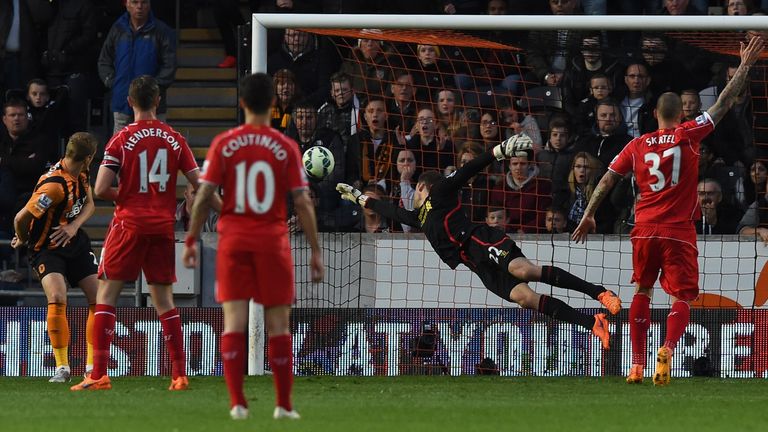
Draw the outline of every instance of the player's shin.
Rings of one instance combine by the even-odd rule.
[[[181,319],[177,309],[173,308],[159,316],[166,345],[172,365],[172,377],[174,380],[181,376],[186,376],[186,363],[185,354],[183,346],[183,336],[181,324]]]
[[[684,301],[679,300],[674,302],[667,318],[667,328],[664,346],[670,350],[670,353],[674,353],[676,346],[689,322],[690,316],[690,307],[688,303]]]
[[[578,277],[558,267],[545,265],[541,267],[541,274],[540,281],[550,285],[580,292],[585,294],[597,300],[598,296],[606,290],[603,287],[593,284]]]
[[[60,303],[49,303],[47,310],[47,320],[48,332],[55,358],[57,367],[69,366],[68,359],[68,349],[70,337],[70,331],[66,314],[66,304]]]
[[[293,380],[292,338],[290,334],[284,334],[269,337],[269,349],[268,354],[270,366],[273,372],[274,383],[277,397],[277,406],[283,408],[288,411],[292,411],[291,395]]]
[[[91,304],[93,305],[89,305],[89,312],[86,325],[87,358],[86,361],[86,373],[90,372],[93,368],[94,358],[94,336],[95,314],[95,305]]]
[[[593,328],[595,321],[594,317],[580,312],[571,307],[559,299],[545,295],[541,295],[539,300],[538,311],[557,320],[563,321],[581,326],[589,330]]]
[[[108,362],[110,355],[110,347],[113,339],[116,316],[116,307],[105,304],[97,304],[95,307],[93,331],[94,333],[94,368],[91,375],[92,379],[97,380],[106,375]]]
[[[241,332],[229,332],[221,334],[221,343],[220,347],[222,358],[225,380],[230,397],[230,403],[231,407],[239,405],[247,408],[247,404],[243,390],[244,373],[245,363],[245,334]]]
[[[637,365],[646,366],[647,356],[647,334],[650,327],[650,299],[646,294],[638,293],[634,295],[629,312],[630,337],[631,341],[632,357],[632,364]]]

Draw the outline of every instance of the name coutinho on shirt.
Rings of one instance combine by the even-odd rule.
[[[235,152],[241,148],[255,145],[264,147],[273,152],[276,159],[281,161],[285,159],[288,155],[287,151],[276,141],[271,137],[267,135],[255,134],[244,134],[235,136],[223,146],[221,152],[223,156],[228,158],[234,155]]]
[[[152,137],[156,137],[166,141],[167,143],[171,145],[173,150],[176,151],[180,149],[180,145],[174,136],[166,130],[159,128],[146,128],[138,130],[131,135],[124,144],[124,148],[128,150],[133,150],[134,146],[143,138]]]

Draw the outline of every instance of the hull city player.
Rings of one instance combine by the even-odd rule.
[[[620,300],[611,291],[583,280],[555,266],[538,266],[527,260],[517,245],[502,230],[482,224],[473,224],[461,209],[460,192],[465,183],[496,159],[515,158],[526,158],[530,160],[533,153],[531,139],[524,135],[516,135],[464,165],[447,178],[436,172],[426,172],[419,177],[414,196],[414,210],[410,211],[396,207],[384,201],[370,198],[345,183],[336,186],[344,198],[403,224],[420,227],[435,251],[442,260],[453,269],[462,263],[479,276],[487,289],[505,300],[513,302],[527,309],[533,309],[559,320],[575,324],[592,331],[601,341],[603,348],[608,349],[609,345],[608,321],[602,313],[592,316],[580,312],[558,299],[534,292],[526,282],[538,281],[584,293],[606,306],[612,314],[618,313],[621,308]]]
[[[243,390],[244,359],[247,351],[245,333],[248,321],[248,306],[251,299],[264,305],[266,326],[268,334],[268,357],[274,380],[276,395],[275,419],[296,419],[301,418],[292,405],[291,396],[293,378],[292,337],[290,331],[290,312],[294,297],[294,272],[288,233],[286,197],[290,194],[303,230],[312,250],[310,265],[313,282],[321,281],[324,271],[313,206],[302,164],[298,144],[269,126],[269,114],[274,98],[272,79],[266,74],[258,73],[244,78],[240,91],[240,105],[245,113],[245,124],[217,136],[210,146],[195,203],[183,257],[186,266],[193,267],[197,262],[197,238],[208,212],[208,199],[220,185],[223,189],[223,205],[218,225],[219,239],[216,263],[216,299],[223,305],[224,325],[220,346],[226,382],[230,397],[230,414],[233,419],[245,419],[248,415],[247,404]]]
[[[631,234],[633,250],[633,278],[636,288],[629,314],[633,359],[627,383],[642,383],[647,355],[647,333],[650,326],[650,303],[653,287],[658,278],[664,291],[671,296],[672,306],[668,316],[664,345],[658,349],[656,367],[653,379],[654,385],[667,385],[670,381],[670,367],[675,348],[689,322],[690,308],[688,303],[698,297],[698,254],[694,222],[700,213],[697,197],[699,151],[700,141],[705,138],[733,105],[746,86],[748,70],[758,58],[765,42],[759,37],[754,37],[745,48],[742,42],[740,53],[741,62],[735,74],[712,107],[694,120],[682,123],[682,101],[676,93],[665,93],[659,98],[655,112],[660,127],[658,131],[646,134],[631,141],[614,160],[596,188],[579,225],[572,235],[576,242],[585,242],[588,233],[595,230],[595,211],[615,183],[626,175],[633,174],[639,189],[639,199],[636,205],[636,224]]]
[[[172,365],[172,380],[169,390],[184,390],[188,386],[181,320],[173,301],[172,285],[175,281],[175,242],[174,233],[177,173],[180,169],[192,185],[197,186],[198,168],[192,153],[183,136],[156,118],[156,109],[159,102],[159,88],[155,78],[143,76],[133,80],[130,86],[128,100],[134,112],[135,121],[116,134],[107,145],[94,189],[98,197],[116,202],[115,213],[106,236],[99,266],[99,285],[94,325],[95,343],[94,368],[92,374],[71,390],[105,390],[111,388],[111,382],[106,374],[116,317],[115,306],[125,281],[132,281],[138,278],[142,270],[146,276],[153,303],[160,319],[163,335]],[[115,178],[119,179],[117,188],[111,187]]]
[[[63,159],[49,169],[47,173],[41,176],[30,199],[14,220],[16,235],[12,243],[15,248],[26,244],[30,251],[29,259],[31,267],[37,272],[47,298],[47,329],[56,362],[56,372],[49,382],[69,382],[71,372],[68,359],[70,330],[66,314],[67,294],[67,282],[82,289],[90,306],[86,329],[87,353],[86,377],[93,367],[93,333],[94,313],[98,283],[96,258],[91,249],[90,240],[87,235],[80,227],[94,212],[93,194],[89,183],[88,168],[96,152],[97,142],[93,136],[84,132],[77,132],[69,139]]]

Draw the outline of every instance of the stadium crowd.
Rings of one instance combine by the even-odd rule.
[[[447,175],[510,135],[524,133],[534,141],[535,156],[495,164],[473,178],[462,191],[461,200],[473,220],[501,227],[512,233],[567,233],[576,226],[603,171],[629,140],[658,127],[653,114],[657,96],[669,90],[681,94],[686,119],[693,120],[712,103],[734,72],[737,59],[697,49],[663,34],[639,32],[518,31],[466,32],[483,40],[521,48],[512,50],[411,43],[385,32],[380,39],[328,37],[291,29],[270,34],[268,73],[274,77],[276,104],[272,112],[272,125],[297,141],[302,150],[320,144],[332,150],[337,166],[329,177],[311,182],[321,231],[413,232],[416,228],[397,224],[343,203],[334,189],[337,181],[356,185],[375,198],[387,197],[405,208],[412,208],[413,188],[420,173],[435,169]],[[173,84],[176,65],[176,34],[160,17],[172,19],[167,12],[173,1],[111,0],[100,6],[90,0],[0,0],[0,92],[4,101],[0,141],[0,238],[11,239],[13,215],[27,200],[39,175],[62,156],[62,144],[74,132],[87,129],[88,102],[102,96],[110,100],[114,131],[131,121],[125,99],[129,80],[146,73],[155,76],[163,91]],[[702,147],[699,193],[703,216],[696,226],[700,234],[746,234],[768,242],[766,188],[768,177],[768,98],[764,64],[754,70],[751,88]],[[314,13],[403,13],[517,15],[522,14],[623,14],[700,15],[719,11],[731,15],[764,15],[768,0],[553,0],[333,1],[248,1],[251,11]],[[600,209],[597,216],[599,233],[627,233],[632,226],[634,197],[632,179],[624,179]],[[224,0],[211,3],[227,50],[220,68],[237,66],[234,26],[245,23],[238,0]]]

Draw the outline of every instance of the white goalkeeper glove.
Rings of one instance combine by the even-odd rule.
[[[514,135],[493,148],[493,154],[497,160],[501,161],[502,160],[513,157],[524,157],[528,158],[530,153],[533,151],[533,144],[531,139],[525,134],[521,133],[521,134]]]
[[[366,202],[369,197],[363,194],[360,190],[356,189],[350,185],[343,183],[337,183],[336,190],[341,194],[341,198],[357,204],[361,206],[361,207],[365,207]]]

